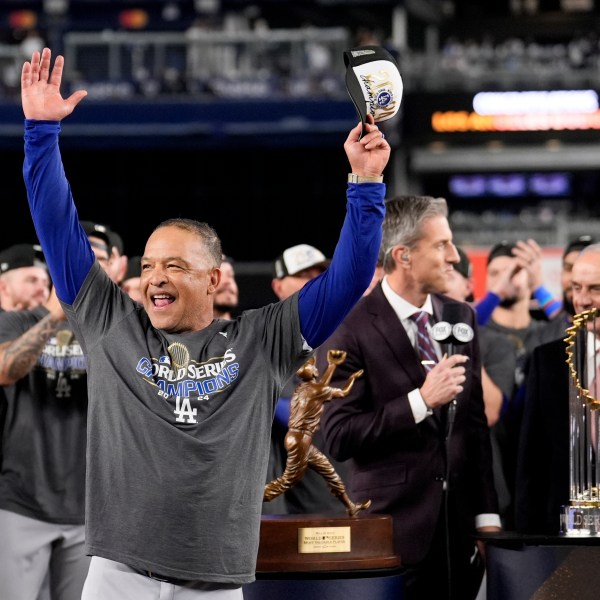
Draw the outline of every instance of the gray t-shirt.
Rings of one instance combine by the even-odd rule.
[[[133,302],[94,264],[72,307],[64,306],[76,329],[88,361],[89,398],[86,503],[86,540],[88,553],[175,578],[239,584],[254,580],[262,502],[274,408],[282,386],[311,354],[304,348],[299,324],[297,294],[287,300],[246,312],[233,321],[217,320],[201,331],[172,335],[153,328],[143,308]]]
[[[64,322],[48,340],[31,371],[13,385],[5,386],[6,417],[3,421],[2,436],[2,469],[0,473],[0,508],[31,518],[47,522],[69,525],[83,525],[86,465],[85,460],[87,404],[87,387],[86,364],[81,347],[68,323]],[[31,328],[49,313],[44,307],[31,310],[3,312],[0,316],[0,343],[16,339]]]

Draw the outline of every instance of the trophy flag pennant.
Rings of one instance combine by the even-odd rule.
[[[344,52],[344,60],[346,67],[346,86],[363,126],[361,137],[366,133],[365,126],[368,114],[372,115],[375,123],[388,120],[396,115],[400,107],[403,91],[403,83],[396,60],[385,48],[378,46],[359,46]]]

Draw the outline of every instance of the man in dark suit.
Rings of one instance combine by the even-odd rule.
[[[430,598],[464,600],[475,596],[479,582],[472,579],[470,558],[474,554],[476,531],[498,531],[500,522],[493,478],[490,438],[482,398],[480,357],[474,312],[470,306],[442,295],[447,289],[449,274],[459,259],[449,226],[445,199],[422,196],[406,196],[388,199],[383,229],[384,279],[363,298],[331,337],[319,349],[319,361],[324,360],[327,348],[347,351],[347,359],[335,372],[336,385],[357,370],[365,369],[347,397],[327,404],[321,423],[328,451],[339,460],[350,460],[349,495],[373,500],[369,512],[393,515],[395,548],[406,568],[406,600]],[[440,321],[446,305],[459,309],[462,322],[474,330],[474,338],[453,355],[445,344],[433,343],[434,360],[422,359],[418,353],[420,332],[411,317],[419,311],[427,311],[431,323]]]
[[[569,370],[566,361],[566,344],[562,338],[541,345],[534,349],[529,361],[524,408],[519,439],[515,494],[515,528],[519,533],[555,535],[559,533],[561,506],[567,504],[569,499]]]
[[[554,535],[559,533],[561,507],[569,503],[569,449],[570,445],[569,428],[569,374],[565,342],[562,338],[539,346],[533,352],[528,371],[523,419],[521,427],[516,485],[516,529],[521,533]],[[600,243],[595,243],[583,248],[573,263],[571,275],[572,300],[575,314],[600,306]],[[587,382],[583,373],[578,374],[595,398],[599,393],[591,387],[594,369],[599,360],[594,354],[600,343],[598,339],[594,340],[593,333],[600,331],[600,324],[598,318],[588,333],[586,364],[586,371],[590,374]]]

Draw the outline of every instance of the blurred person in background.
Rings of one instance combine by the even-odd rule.
[[[511,497],[504,473],[499,445],[496,436],[496,425],[500,418],[502,408],[514,392],[514,374],[516,366],[516,356],[513,344],[503,335],[485,327],[479,327],[479,335],[482,369],[482,386],[486,418],[491,430],[491,438],[495,486],[498,496],[500,514],[504,527],[513,522]],[[450,274],[447,295],[455,300],[473,302],[474,281],[472,265],[465,251],[457,246],[460,259]]]
[[[562,294],[562,309],[552,321],[552,325],[545,329],[543,333],[543,341],[545,342],[564,337],[566,330],[570,325],[575,312],[572,299],[572,292],[571,277],[572,271],[575,261],[583,249],[595,242],[593,236],[589,235],[582,235],[569,242],[565,248],[562,255],[560,279]]]
[[[569,406],[571,374],[567,360],[567,346],[563,336],[541,345],[533,350],[528,371],[523,416],[519,441],[516,487],[515,529],[522,534],[555,535],[559,534],[561,509],[570,502],[570,450],[571,442]],[[582,249],[576,250],[577,255],[571,266],[569,279],[571,310],[576,314],[595,308],[600,309],[600,243],[586,244]],[[598,376],[594,377],[598,368],[597,350],[600,344],[598,318],[588,325],[585,357],[579,357],[585,365],[585,373],[577,372],[582,384],[594,398],[600,399],[600,387]]]
[[[117,284],[121,284],[128,267],[128,259],[124,252],[124,244],[121,236],[107,225],[87,220],[83,220],[81,223],[93,247],[95,239],[99,239],[101,244],[108,244],[109,252],[108,267],[107,272],[112,280]]]
[[[0,314],[7,311],[32,309],[43,304],[48,300],[50,293],[50,279],[40,245],[26,243],[19,243],[0,251]],[[0,388],[0,466],[2,459],[2,438],[8,405],[3,390]]]
[[[22,310],[34,308],[47,301],[50,293],[50,280],[40,245],[24,243],[15,245],[0,251],[0,311]]]
[[[141,256],[135,256],[128,258],[127,269],[121,284],[121,287],[135,302],[142,303],[142,294],[140,289],[141,275]]]
[[[221,279],[216,289],[213,308],[213,313],[215,318],[232,319],[235,310],[238,306],[239,302],[239,289],[235,277],[234,262],[232,258],[224,255],[220,266],[221,272]]]
[[[87,378],[85,357],[53,289],[43,304],[29,303],[28,310],[11,310],[0,313],[0,384],[5,395],[6,413],[1,433],[0,511],[0,598],[14,600],[80,600],[90,561],[84,546],[87,409]],[[0,269],[39,269],[46,273],[44,286],[48,285],[48,273],[37,264],[42,255],[33,254],[31,246],[21,246],[21,253],[16,253],[14,248],[0,254]],[[98,262],[105,271],[109,266],[109,240],[104,233],[93,230],[88,239]],[[37,266],[26,266],[33,260]]]
[[[486,286],[488,290],[496,290],[501,299],[491,314],[491,318],[480,328],[490,330],[501,335],[512,344],[515,358],[515,368],[513,374],[513,391],[503,402],[499,419],[494,428],[494,437],[500,450],[503,471],[510,497],[510,507],[503,513],[506,529],[514,528],[514,499],[517,455],[525,389],[525,383],[528,359],[534,349],[545,341],[544,337],[552,324],[548,319],[537,319],[533,317],[530,308],[530,299],[537,296],[540,306],[548,308],[555,317],[561,309],[560,302],[555,301],[549,293],[540,294],[542,274],[541,251],[538,245],[529,240],[514,242],[501,241],[492,247],[487,258]],[[476,310],[480,316],[478,303]]]
[[[532,297],[536,300],[543,315],[548,321],[557,317],[561,309],[561,304],[543,284],[542,261],[542,251],[540,246],[532,239],[510,242],[504,240],[494,246],[491,253],[488,257],[488,275],[486,283],[487,294],[475,304],[479,325],[487,325],[498,307],[505,307],[514,301],[515,286],[520,286],[518,282],[523,276],[518,274],[524,269],[527,273],[527,281]],[[505,269],[493,268],[493,277],[489,273],[490,255],[501,256],[503,252],[506,257],[514,258],[511,270]],[[497,311],[496,317],[500,318],[501,311]]]

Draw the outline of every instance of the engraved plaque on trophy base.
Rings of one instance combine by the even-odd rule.
[[[264,515],[261,520],[260,539],[256,573],[326,571],[339,571],[393,569],[401,566],[400,556],[394,554],[393,545],[392,516],[387,515],[363,514],[353,517],[305,514],[301,515]]]
[[[578,505],[572,504],[562,507],[562,512],[560,520],[560,531],[561,535],[577,537],[578,536],[596,536],[600,535],[600,506],[595,503]]]

